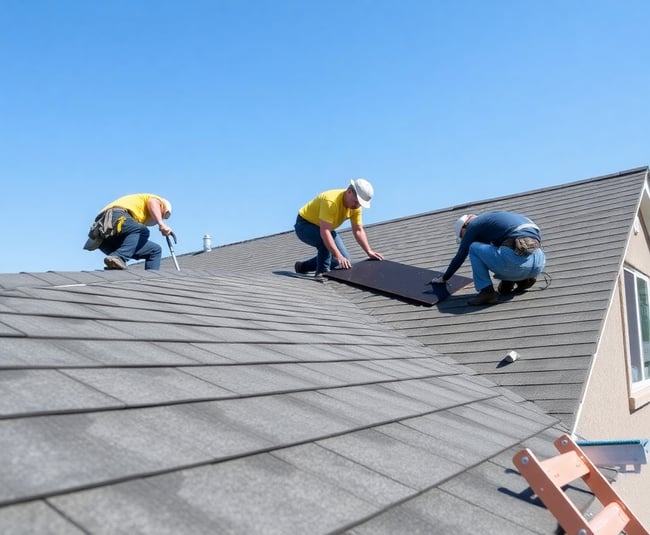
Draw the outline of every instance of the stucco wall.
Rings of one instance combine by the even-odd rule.
[[[626,328],[624,322],[624,301],[621,272],[618,279],[588,383],[575,431],[578,436],[591,440],[605,440],[650,438],[650,404],[634,411],[630,410],[626,346]],[[615,489],[634,513],[639,517],[646,527],[650,527],[650,509],[648,505],[650,498],[650,465],[643,465],[639,474],[619,474]],[[626,257],[626,262],[645,274],[650,275],[650,249],[647,234],[642,230],[637,234],[632,236]]]

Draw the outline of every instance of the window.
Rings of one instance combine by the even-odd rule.
[[[632,388],[650,386],[650,304],[649,300],[650,290],[650,279],[638,273],[625,269],[624,276],[630,357]]]

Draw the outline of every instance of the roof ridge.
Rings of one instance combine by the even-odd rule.
[[[627,175],[634,175],[642,172],[649,173],[650,167],[646,165],[621,171],[575,181],[571,182],[542,187],[513,194],[504,195],[491,198],[479,199],[449,206],[433,210],[363,225],[368,228],[375,227],[400,221],[405,221],[416,218],[441,213],[452,212],[479,204],[483,204],[495,202],[502,200],[526,197],[546,191],[559,190],[579,185],[585,183],[602,181]],[[234,246],[271,238],[293,233],[293,229],[234,242],[212,247],[212,250]],[[203,249],[198,251],[190,252],[179,255],[176,257],[187,256],[196,256],[204,253]]]
[[[649,173],[650,166],[643,166],[618,172],[585,179],[538,188],[517,193],[504,195],[491,198],[479,199],[458,204],[447,207],[392,219],[367,225],[367,227],[372,227],[411,219],[454,211],[475,206],[481,204],[493,203],[507,199],[516,199],[536,195],[542,192],[546,192],[565,189],[587,183],[593,183],[624,176],[638,174],[642,172]]]

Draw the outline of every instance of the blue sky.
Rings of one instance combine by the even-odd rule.
[[[298,208],[321,190],[347,186],[351,177],[366,177],[376,186],[372,209],[363,211],[366,225],[471,201],[573,181],[650,164],[650,3],[645,0],[580,1],[472,0],[175,0],[0,0],[0,175],[4,189],[0,201],[0,273],[102,269],[102,254],[81,250],[89,225],[101,206],[126,193],[153,192],[171,199],[175,211],[169,223],[178,236],[177,254],[201,250],[203,234],[210,234],[215,246],[291,230]],[[154,227],[151,237],[164,246],[165,242]],[[353,259],[364,255],[352,244]]]

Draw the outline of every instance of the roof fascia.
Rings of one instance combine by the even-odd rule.
[[[630,246],[631,237],[634,226],[639,221],[646,226],[646,230],[650,230],[650,188],[648,184],[649,170],[648,166],[635,169],[599,178],[602,179],[630,173],[637,173],[645,170],[645,178],[643,187],[640,192],[639,199],[632,225],[628,232],[628,236],[625,248],[619,262],[618,272],[611,291],[605,315],[601,324],[595,351],[591,359],[590,367],[587,378],[584,382],[580,399],[577,410],[572,423],[571,433],[575,435],[581,415],[583,407],[585,394],[588,390],[594,370],[595,370],[596,358],[600,355],[601,343],[603,339],[603,332],[608,322],[615,299],[619,297],[620,289],[621,275],[627,253]],[[639,213],[644,217],[638,218]],[[618,288],[619,292],[614,291]]]

